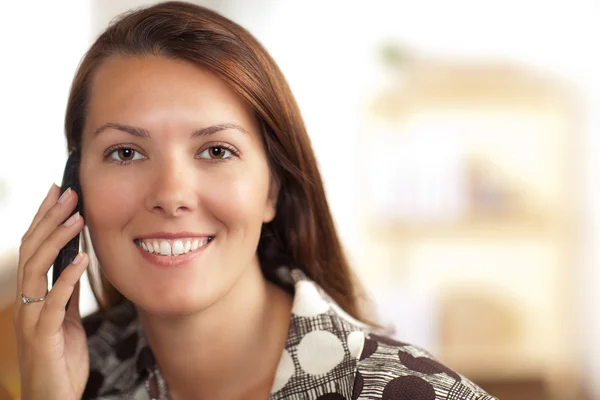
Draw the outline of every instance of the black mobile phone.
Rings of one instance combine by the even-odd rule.
[[[77,212],[83,213],[83,202],[79,179],[80,156],[78,151],[74,151],[69,156],[66,163],[61,186],[61,194],[69,188],[77,193],[78,197],[78,201],[73,213],[74,214]],[[79,252],[80,238],[81,233],[79,233],[66,244],[59,252],[53,264],[52,285],[54,286],[60,275],[68,265],[72,262]],[[69,300],[67,307],[71,301]]]

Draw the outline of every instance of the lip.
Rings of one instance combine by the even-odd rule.
[[[216,236],[213,234],[209,234],[189,232],[178,232],[174,233],[170,232],[155,232],[152,233],[141,235],[134,237],[134,239],[141,239],[139,240],[148,239],[170,239],[189,238],[212,237]]]
[[[197,257],[200,256],[207,247],[210,246],[214,239],[203,246],[195,250],[189,252],[185,254],[174,256],[163,256],[148,252],[144,250],[137,245],[133,244],[138,250],[141,254],[144,259],[149,262],[159,267],[165,268],[180,267],[184,266],[192,261]],[[191,237],[189,236],[182,236],[185,237]],[[155,237],[153,236],[147,236],[150,237]]]

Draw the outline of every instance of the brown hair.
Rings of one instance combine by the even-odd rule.
[[[258,41],[246,30],[233,22],[211,10],[183,2],[166,2],[123,14],[101,34],[83,58],[73,82],[67,106],[65,126],[69,151],[79,151],[92,76],[105,59],[113,55],[128,56],[161,55],[168,58],[184,60],[207,68],[222,79],[251,106],[263,129],[263,138],[270,167],[280,186],[275,219],[263,226],[257,251],[263,273],[268,278],[273,276],[275,268],[284,264],[299,268],[318,284],[350,315],[360,319],[356,293],[356,285],[336,232],[313,151],[298,107],[285,79],[274,61]],[[94,278],[91,267],[89,272],[95,296],[102,308],[106,309],[123,300],[123,296],[102,276]],[[85,248],[90,249],[88,236]]]

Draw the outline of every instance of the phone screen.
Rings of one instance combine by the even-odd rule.
[[[69,188],[77,193],[78,197],[78,202],[72,214],[78,212],[83,213],[83,202],[79,180],[79,173],[80,157],[78,151],[74,151],[69,156],[67,160],[61,186],[61,194]],[[80,238],[81,233],[70,240],[59,252],[53,264],[52,285],[54,285],[62,272],[73,260],[79,252]]]

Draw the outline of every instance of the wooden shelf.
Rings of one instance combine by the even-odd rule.
[[[374,237],[383,237],[393,240],[445,239],[468,238],[496,238],[532,236],[539,237],[560,235],[565,233],[567,225],[562,218],[528,214],[515,214],[502,216],[470,216],[453,222],[441,223],[430,223],[383,222],[379,223],[369,222],[367,229],[370,235]]]
[[[441,353],[440,359],[450,367],[467,376],[474,379],[508,379],[528,377],[544,376],[551,372],[555,373],[563,369],[565,373],[569,370],[569,360],[537,356],[515,346],[508,348],[504,346],[492,346],[485,348],[473,348],[461,346],[454,348],[445,348]],[[549,370],[548,365],[556,366]]]

